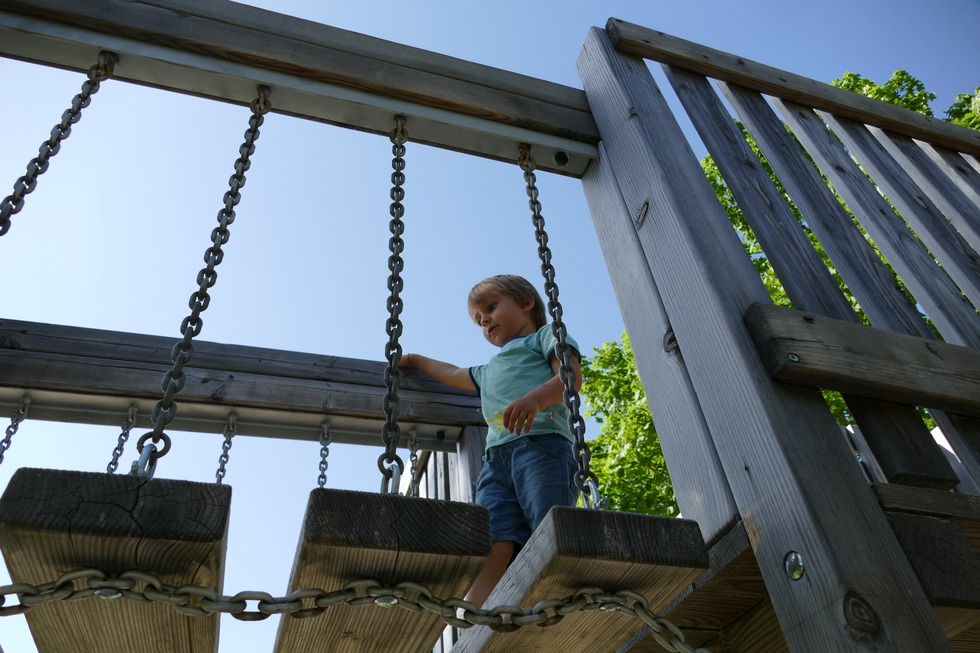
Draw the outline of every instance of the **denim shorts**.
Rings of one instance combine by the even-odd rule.
[[[579,494],[574,482],[576,465],[571,442],[559,433],[524,436],[502,445],[491,447],[487,454],[485,464],[477,479],[476,503],[488,508],[492,541],[514,541],[521,547],[553,506],[575,506]]]

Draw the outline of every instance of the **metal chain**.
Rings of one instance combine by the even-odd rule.
[[[114,474],[118,467],[119,460],[123,453],[125,445],[136,420],[138,409],[137,404],[133,403],[129,406],[127,415],[123,420],[121,427],[121,431],[115,448],[113,452],[111,460],[106,469],[109,474]]]
[[[568,424],[575,441],[573,445],[578,469],[574,480],[582,495],[583,505],[598,507],[604,505],[599,496],[599,480],[589,467],[591,455],[585,439],[585,423],[580,413],[580,397],[574,386],[575,374],[570,364],[571,348],[567,343],[567,331],[562,319],[562,309],[559,299],[559,289],[555,280],[555,270],[551,262],[552,256],[536,187],[535,164],[528,144],[520,144],[518,163],[523,171],[533,222],[547,298],[547,308],[552,320],[552,330],[557,342],[555,349],[559,362],[559,375],[564,385],[563,400],[568,410]]]
[[[2,464],[6,451],[10,448],[12,437],[17,433],[20,423],[27,418],[32,398],[28,393],[22,396],[15,413],[11,416],[11,423],[6,429],[5,436],[0,443],[0,464]]]
[[[388,287],[390,294],[387,301],[389,317],[386,323],[386,331],[390,339],[385,348],[385,355],[388,362],[384,375],[385,393],[383,404],[385,419],[382,431],[382,438],[385,450],[378,460],[378,467],[382,474],[382,493],[398,492],[397,480],[404,469],[404,463],[397,454],[397,450],[400,434],[397,421],[399,405],[398,395],[401,375],[399,368],[402,350],[399,340],[402,330],[400,315],[404,304],[399,295],[405,285],[400,275],[405,265],[401,256],[404,249],[403,235],[404,195],[405,144],[408,139],[404,116],[399,115],[394,118],[394,127],[390,134],[393,155],[391,181],[392,181],[389,228],[392,235],[389,240]]]
[[[672,622],[653,613],[644,595],[628,590],[609,592],[597,587],[585,587],[561,599],[540,600],[533,607],[499,606],[489,609],[478,608],[471,602],[455,598],[443,599],[436,597],[424,584],[404,582],[388,587],[372,579],[353,580],[334,592],[313,588],[296,590],[285,596],[277,597],[261,591],[243,591],[233,595],[221,595],[212,588],[198,585],[168,586],[152,573],[132,570],[116,575],[110,575],[98,569],[76,569],[46,584],[16,583],[0,587],[0,617],[19,615],[44,604],[56,601],[75,601],[95,596],[107,600],[125,599],[143,603],[156,602],[168,604],[182,614],[197,617],[226,613],[241,621],[259,621],[280,613],[295,618],[318,617],[329,607],[341,604],[357,607],[372,605],[387,608],[396,606],[414,612],[429,611],[439,616],[446,624],[461,628],[483,625],[500,632],[511,632],[527,625],[552,626],[574,611],[597,611],[623,614],[640,619],[649,627],[650,635],[667,651],[686,653],[712,653],[706,648],[693,648],[686,644],[683,632]],[[19,604],[4,607],[7,598],[17,596]],[[255,611],[248,611],[248,601],[258,602]]]
[[[318,483],[318,488],[324,488],[327,481],[329,446],[332,440],[332,436],[329,429],[329,420],[324,420],[321,424],[321,432],[319,440],[321,449],[320,456]]]
[[[235,221],[235,209],[241,198],[240,190],[246,182],[245,174],[250,167],[250,157],[254,154],[256,141],[265,115],[271,108],[269,87],[258,86],[258,98],[253,100],[250,106],[252,113],[249,119],[249,126],[244,135],[245,139],[239,150],[240,155],[234,165],[234,173],[229,180],[230,189],[223,196],[224,205],[217,215],[219,226],[213,229],[211,236],[212,246],[205,251],[204,258],[206,266],[199,271],[197,278],[199,288],[191,296],[189,302],[191,313],[181,322],[182,339],[173,348],[171,354],[173,368],[165,373],[161,386],[164,392],[163,396],[152,408],[150,416],[155,428],[138,439],[137,449],[141,454],[140,468],[137,473],[144,476],[151,476],[157,460],[165,455],[171,447],[171,441],[164,429],[176,416],[176,404],[172,399],[186,384],[186,376],[183,369],[193,356],[192,338],[201,332],[203,324],[200,314],[207,309],[210,302],[208,290],[215,285],[217,278],[216,267],[221,263],[224,253],[221,248],[230,238],[229,226]],[[148,456],[142,455],[148,439],[152,447]],[[158,449],[156,445],[162,441],[163,449]],[[143,459],[148,459],[145,467]]]
[[[82,84],[81,92],[74,97],[69,108],[62,115],[61,121],[51,130],[49,138],[40,145],[38,155],[28,163],[25,175],[18,178],[14,184],[13,193],[0,201],[0,236],[6,234],[10,227],[10,217],[23,209],[24,197],[36,188],[37,178],[48,169],[50,158],[56,155],[60,149],[62,142],[71,134],[71,126],[80,120],[82,110],[90,104],[92,95],[98,91],[101,83],[112,75],[115,64],[118,60],[118,55],[104,51],[99,54],[98,63],[87,70],[87,80]]]
[[[417,429],[413,426],[409,432],[410,469],[411,487],[411,497],[420,497],[420,474],[418,466],[419,458],[418,453],[419,443],[418,445]]]
[[[217,484],[221,485],[226,474],[226,466],[229,460],[229,456],[232,445],[232,438],[237,434],[237,413],[230,412],[223,432],[224,438],[222,445],[222,452],[219,457],[219,465],[215,475]]]

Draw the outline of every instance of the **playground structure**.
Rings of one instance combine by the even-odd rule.
[[[576,560],[619,549],[600,572],[607,591],[643,589],[650,608],[683,630],[688,644],[718,651],[980,650],[980,315],[980,134],[620,21],[590,31],[578,63],[584,92],[231,3],[151,2],[4,2],[0,11],[0,50],[4,55],[81,71],[113,53],[112,78],[251,105],[261,85],[271,89],[272,110],[387,135],[395,115],[407,116],[412,140],[501,160],[516,160],[520,144],[530,144],[540,170],[581,178],[643,378],[684,519],[650,522],[653,536],[633,539],[635,524],[593,511],[554,515],[532,549],[546,564],[528,554],[514,563],[513,576],[530,581],[502,583],[487,605],[527,605],[601,581],[577,577]],[[315,439],[327,414],[335,441],[374,442],[380,423],[380,364],[199,342],[171,429],[222,432],[234,406],[242,433]],[[172,342],[144,336],[4,320],[0,370],[0,406],[10,415],[29,393],[31,418],[117,424],[129,404],[152,405]],[[409,375],[404,381],[402,411],[425,451],[427,496],[469,502],[481,447],[473,397]],[[527,650],[537,645],[576,650],[658,650],[642,621],[595,611],[569,614],[555,626],[501,632],[478,626],[461,631],[458,650]],[[774,307],[644,61],[659,62],[775,268],[795,308]],[[858,302],[871,326],[862,324],[744,139],[710,78],[754,139]],[[841,390],[857,425],[849,440],[834,421],[816,388]],[[927,407],[956,455],[952,464],[915,411]],[[900,290],[827,181],[906,286],[915,304]],[[608,520],[605,539],[579,520]],[[32,619],[61,606],[41,606],[26,613]],[[221,394],[210,384],[234,371]],[[220,589],[220,561],[213,562],[214,580]]]

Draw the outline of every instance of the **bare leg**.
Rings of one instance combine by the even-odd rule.
[[[488,558],[465,598],[478,607],[482,607],[488,596],[500,580],[513,558],[515,543],[511,541],[494,541]]]

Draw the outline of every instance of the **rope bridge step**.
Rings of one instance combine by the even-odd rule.
[[[318,488],[311,492],[290,582],[290,592],[305,588],[324,588],[327,592],[343,589],[349,582],[368,578],[388,587],[407,580],[425,586],[437,597],[461,597],[466,593],[490,551],[489,519],[485,508],[466,504],[385,494]],[[430,651],[446,624],[433,611],[416,612],[394,607],[336,605],[317,618],[283,617],[277,635],[275,653],[374,653],[378,651]]]
[[[0,546],[13,582],[41,584],[77,568],[95,568],[115,575],[134,568],[155,573],[165,585],[197,584],[221,590],[231,494],[229,486],[162,479],[148,479],[130,475],[22,468],[14,473],[0,501]],[[213,653],[218,645],[218,616],[196,617],[182,614],[166,604],[89,598],[81,601],[55,601],[28,611],[25,616],[39,652],[124,651],[131,653]]]
[[[697,523],[689,520],[598,510],[554,507],[536,530],[486,601],[485,606],[532,606],[543,600],[567,598],[585,588],[600,588],[609,594],[628,591],[643,595],[648,603],[648,609],[654,614],[708,569],[708,554]],[[612,652],[643,627],[643,621],[624,614],[599,610],[569,612],[557,625],[543,628],[524,626],[512,632],[495,631],[479,625],[463,631],[452,653],[535,651],[587,652],[591,653]]]

